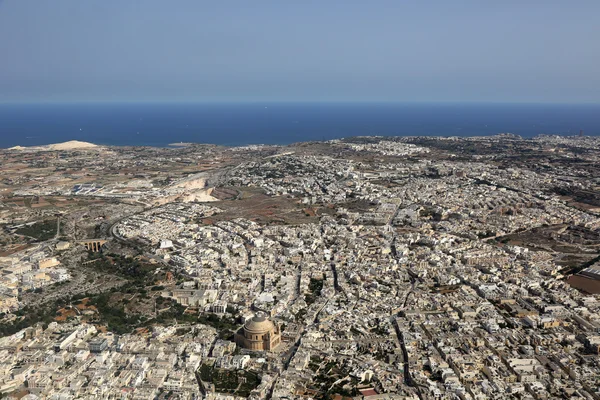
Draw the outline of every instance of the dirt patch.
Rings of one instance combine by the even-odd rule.
[[[10,245],[4,246],[2,247],[2,251],[0,253],[0,257],[4,257],[9,256],[12,254],[25,250],[33,245],[25,244],[17,244],[15,245]]]
[[[567,282],[573,287],[584,292],[591,294],[600,294],[600,280],[590,278],[580,275],[573,275],[567,279]]]
[[[219,188],[215,188],[211,194],[214,197],[220,200],[233,200],[238,196],[240,192],[237,189],[233,188],[217,187]]]
[[[586,255],[580,254],[563,254],[556,258],[554,261],[557,265],[565,267],[569,267],[573,268],[581,266],[583,264],[588,262],[594,258],[593,254]]]
[[[587,252],[592,255],[597,253],[600,242],[600,235],[596,232],[580,226],[569,226],[562,224],[535,228],[525,231],[496,238],[498,242],[527,247],[533,250],[542,250],[551,251],[568,254],[582,255]]]
[[[72,308],[60,308],[57,312],[57,316],[55,317],[55,321],[59,322],[63,322],[68,320],[69,318],[73,318],[77,316],[78,313]]]
[[[291,198],[283,196],[268,196],[259,188],[239,188],[239,193],[235,199],[222,201],[214,205],[226,211],[210,217],[210,222],[240,218],[248,219],[264,225],[275,224],[291,224],[291,225],[317,222],[318,218],[303,211],[303,207],[298,198]]]

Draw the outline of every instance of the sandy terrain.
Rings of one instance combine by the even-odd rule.
[[[91,149],[100,147],[92,143],[85,142],[74,140],[67,142],[52,144],[41,146],[33,146],[29,147],[17,146],[9,148],[8,150],[14,150],[23,151],[27,150],[32,151],[57,151],[66,150],[87,149]]]

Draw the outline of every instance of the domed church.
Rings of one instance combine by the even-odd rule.
[[[247,320],[243,327],[235,334],[235,341],[238,346],[251,350],[262,351],[270,351],[276,348],[281,342],[280,328],[269,320],[264,312],[259,312],[251,318]]]

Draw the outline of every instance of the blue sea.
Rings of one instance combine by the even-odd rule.
[[[267,103],[221,104],[94,104],[36,104],[0,105],[0,148],[15,146],[29,146],[77,140],[106,145],[166,146],[176,142],[212,143],[221,145],[268,144],[287,144],[295,142],[368,135],[399,136],[429,135],[440,136],[480,136],[508,132],[528,137],[543,134],[574,135],[583,130],[585,135],[600,135],[600,105],[452,103],[442,104],[408,103]]]

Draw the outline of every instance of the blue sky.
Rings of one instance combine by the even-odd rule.
[[[600,102],[600,0],[512,0],[496,1],[464,0],[358,0],[249,1],[207,0],[0,0],[0,102],[111,101],[474,101],[505,102]]]

